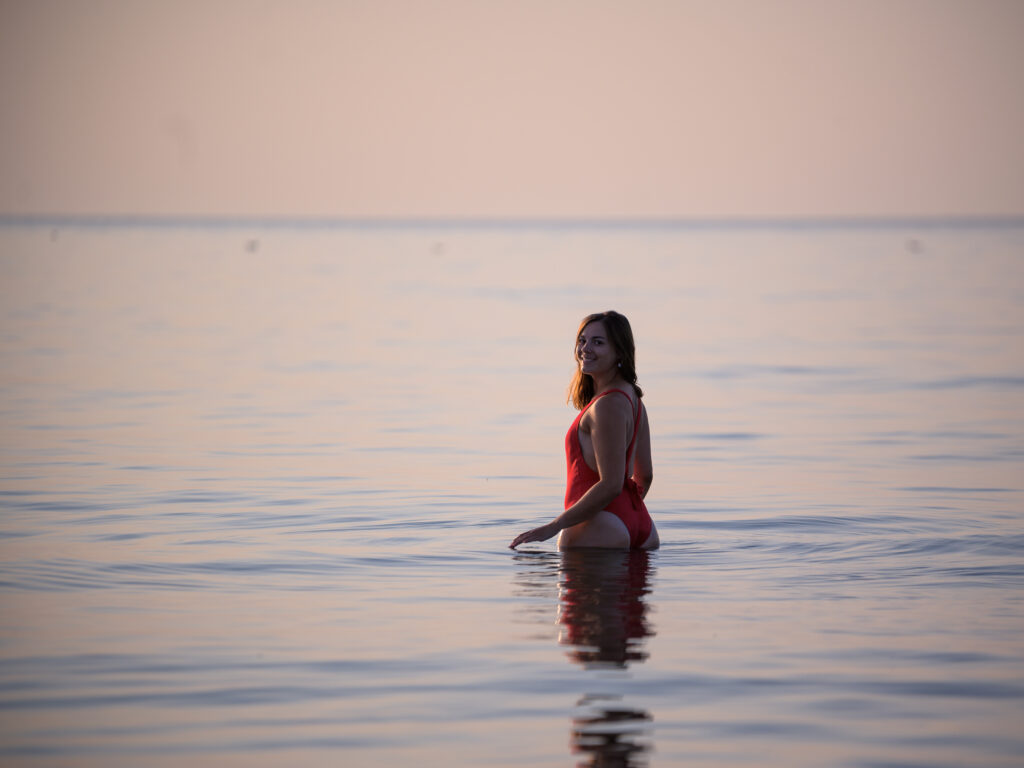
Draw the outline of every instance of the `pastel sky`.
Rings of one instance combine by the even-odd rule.
[[[665,217],[1022,216],[1024,209],[1024,5],[1020,0],[633,0],[409,0],[264,1],[0,0],[0,215],[53,214],[356,217]]]

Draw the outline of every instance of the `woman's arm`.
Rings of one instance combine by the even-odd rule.
[[[523,543],[546,540],[563,530],[588,520],[605,508],[621,492],[626,469],[624,451],[631,412],[629,404],[616,397],[606,397],[594,403],[588,414],[591,418],[590,436],[593,445],[597,472],[600,478],[578,501],[549,523],[521,534],[514,539],[510,547],[514,548]]]

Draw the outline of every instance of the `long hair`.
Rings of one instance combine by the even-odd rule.
[[[591,376],[582,372],[576,354],[576,344],[585,327],[595,321],[603,321],[608,338],[621,363],[620,375],[633,386],[638,398],[643,396],[642,390],[637,385],[637,374],[635,368],[635,346],[630,324],[625,316],[615,311],[607,311],[589,315],[582,320],[574,340],[573,355],[577,365],[575,373],[569,386],[567,400],[578,410],[582,409],[594,398],[594,383]]]

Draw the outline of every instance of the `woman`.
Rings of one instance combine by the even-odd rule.
[[[552,521],[517,536],[509,546],[513,549],[526,542],[547,540],[558,533],[558,548],[589,547],[651,549],[658,547],[661,541],[643,501],[652,480],[650,433],[646,410],[641,402],[642,392],[636,384],[634,341],[628,320],[616,311],[588,315],[581,323],[576,340],[575,355],[578,367],[570,386],[569,400],[581,411],[566,435],[567,483],[564,512]]]

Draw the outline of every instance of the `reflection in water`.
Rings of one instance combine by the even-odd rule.
[[[526,567],[517,574],[517,584],[523,592],[540,597],[552,595],[556,590],[559,598],[559,642],[568,647],[568,657],[589,672],[604,670],[622,670],[647,658],[645,639],[654,634],[647,617],[652,570],[650,553],[594,550],[573,550],[554,555],[518,555],[515,560]],[[573,751],[588,758],[579,766],[638,766],[646,764],[646,754],[650,749],[649,731],[652,718],[648,712],[625,704],[620,694],[586,693],[577,702],[571,731]],[[602,679],[596,675],[588,682],[597,686]]]
[[[642,661],[647,657],[642,644],[647,636],[653,634],[646,619],[647,604],[644,599],[649,592],[648,581],[650,564],[648,552],[592,551],[575,550],[562,553],[559,622],[562,626],[560,643],[572,646],[570,657],[587,668],[602,667],[625,668],[629,663]]]
[[[652,718],[646,711],[622,705],[618,696],[587,694],[577,704],[577,713],[573,719],[572,744],[574,752],[587,755],[590,761],[577,766],[639,766],[647,763],[645,754],[650,748],[647,731]]]

